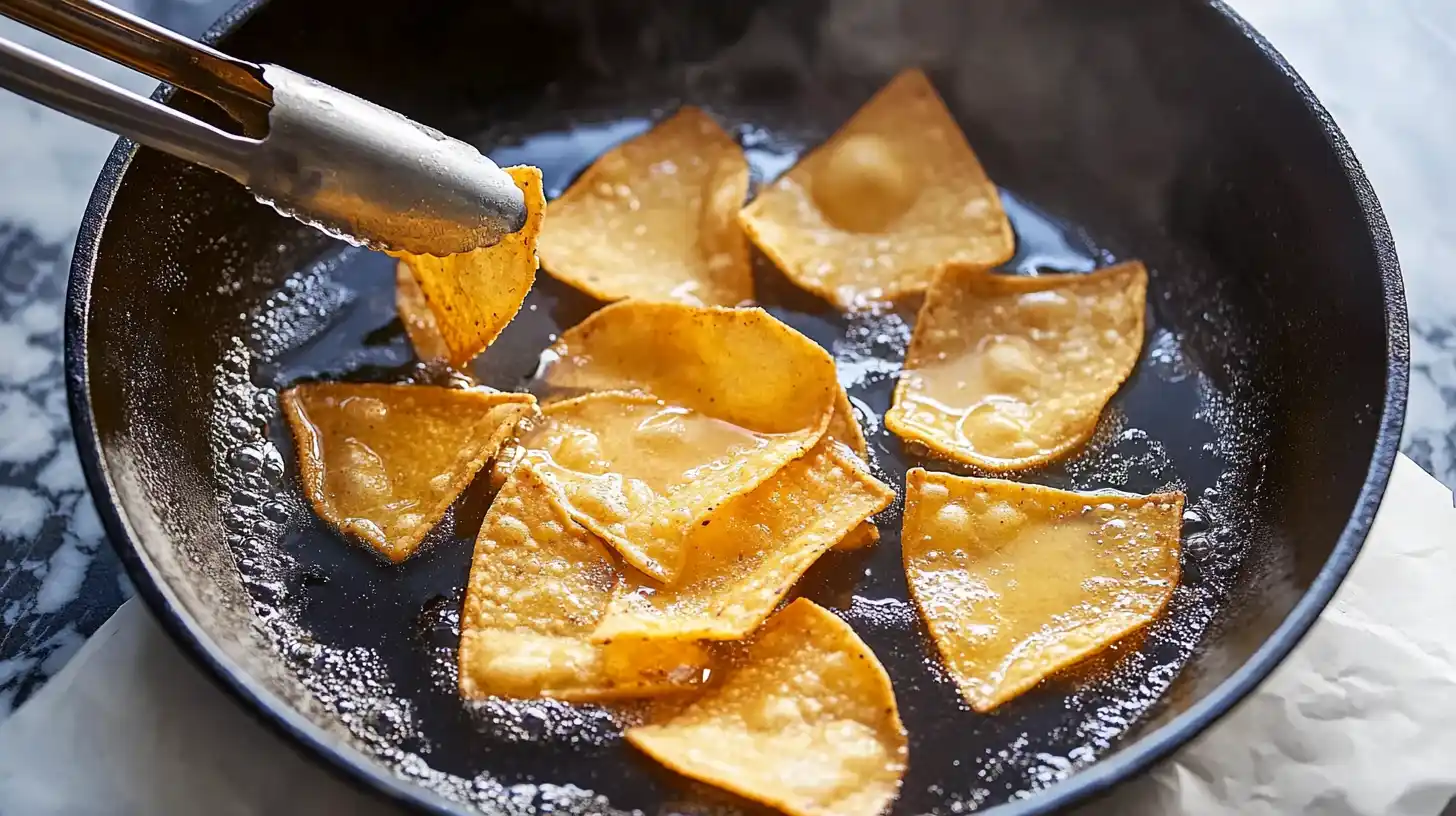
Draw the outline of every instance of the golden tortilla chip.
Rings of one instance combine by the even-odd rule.
[[[799,599],[774,616],[747,651],[744,662],[682,711],[661,722],[626,730],[627,741],[673,771],[798,816],[879,816],[896,797],[907,765],[907,738],[899,717],[890,679],[876,657],[845,622],[806,599]]]
[[[281,394],[280,401],[295,438],[304,489],[320,517],[347,533],[358,537],[396,563],[408,557],[482,467],[514,433],[519,421],[534,411],[535,398],[527,394],[510,394],[415,385],[318,383],[299,385]]]
[[[845,390],[841,387],[838,393],[834,410],[826,433],[829,437],[846,445],[865,463],[869,463],[867,443],[862,430],[859,425]],[[833,548],[840,551],[851,551],[861,549],[877,542],[879,538],[878,530],[874,523],[866,520],[846,535]]]
[[[730,306],[753,299],[753,288],[747,240],[735,218],[749,190],[749,168],[741,147],[710,118],[698,108],[686,107],[649,131],[607,152],[582,174],[562,196],[552,202],[540,242],[542,265],[549,274],[601,300],[635,299]]]
[[[449,350],[441,333],[438,324],[408,263],[401,259],[396,266],[396,305],[398,314],[418,358],[422,361],[445,360],[449,358]]]
[[[879,541],[879,535],[877,527],[874,523],[867,520],[857,526],[836,543],[833,549],[842,552],[849,552],[859,550],[873,545]]]
[[[574,391],[638,390],[755,432],[777,434],[816,429],[811,446],[828,423],[840,388],[834,362],[823,348],[762,310],[700,307],[629,300],[606,306],[563,334],[550,351],[557,359],[544,374],[547,386]]]
[[[822,554],[872,514],[884,509],[894,499],[894,492],[871,476],[850,449],[826,436],[811,452],[787,465],[752,492],[739,497],[689,531],[685,539],[686,563],[676,582],[669,587],[629,571],[608,612],[593,636],[597,641],[625,636],[690,640],[738,640],[752,633],[771,613],[796,581]]]
[[[1141,263],[1128,262],[1087,274],[1065,274],[1025,277],[984,273],[968,268],[947,268],[926,297],[916,325],[891,410],[885,415],[885,426],[904,439],[921,443],[936,453],[999,473],[1038,466],[1069,453],[1092,436],[1102,410],[1136,365],[1143,341],[1147,275]]]
[[[868,452],[867,443],[862,429],[859,425],[845,389],[841,386],[837,392],[832,416],[826,432],[830,436],[850,448],[852,452],[864,462],[868,464]]]
[[[836,134],[760,193],[738,216],[750,238],[798,285],[846,309],[925,290],[939,267],[948,262],[988,269],[1012,257],[1015,239],[997,192],[948,110],[922,71],[910,69],[898,75],[859,110]]]
[[[846,444],[867,461],[867,446],[843,387],[839,384],[833,361],[822,348],[760,309],[703,309],[684,306],[627,301],[603,308],[563,335],[552,350],[558,360],[546,371],[546,382],[552,387],[576,392],[634,388],[752,429],[780,433],[821,421],[826,407],[830,412],[828,435]],[[855,549],[878,541],[878,531],[867,521],[836,545],[838,549]]]
[[[587,637],[605,611],[619,577],[610,554],[602,544],[563,513],[553,498],[554,493],[528,465],[514,468],[491,505],[478,536],[462,615],[459,654],[459,690],[466,699],[493,696],[520,698],[549,697],[579,701],[657,694],[682,690],[702,682],[710,659],[704,648],[691,642],[651,643],[624,638],[610,644],[592,644]]]
[[[522,166],[505,168],[525,195],[527,220],[521,231],[506,236],[496,245],[445,257],[397,253],[409,266],[435,319],[448,351],[448,362],[462,367],[492,343],[519,310],[533,283],[538,266],[537,238],[541,231],[545,202],[540,169]]]
[[[965,698],[976,711],[987,712],[1035,686],[1046,676],[1093,655],[1156,619],[1180,581],[1179,541],[1184,497],[1180,492],[1141,496],[1113,492],[1078,493],[1000,480],[963,477],[914,469],[908,473],[902,545],[908,585],[948,670]]]
[[[573,518],[616,548],[631,565],[668,584],[676,581],[685,561],[687,535],[736,496],[748,493],[815,444],[823,428],[784,434],[756,433],[692,409],[665,402],[647,394],[599,392],[546,406],[541,424],[522,440],[526,461],[560,493],[559,499]]]

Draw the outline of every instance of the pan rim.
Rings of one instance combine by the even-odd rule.
[[[1376,195],[1345,137],[1305,82],[1273,46],[1223,0],[1197,0],[1207,5],[1240,35],[1248,39],[1294,89],[1309,113],[1315,118],[1359,206],[1381,278],[1385,310],[1386,358],[1385,393],[1369,467],[1349,518],[1324,565],[1284,619],[1245,662],[1193,706],[1113,754],[1026,799],[1004,803],[986,811],[999,816],[1046,814],[1097,797],[1136,777],[1217,722],[1263,681],[1300,643],[1345,578],[1363,546],[1380,505],[1398,453],[1407,405],[1410,361],[1408,312],[1394,239]],[[95,266],[107,217],[137,148],[134,141],[119,139],[102,168],[80,224],[67,287],[64,356],[67,397],[79,458],[93,500],[111,545],[152,614],[187,656],[260,722],[340,778],[395,803],[433,814],[464,814],[474,812],[391,773],[307,719],[257,681],[216,645],[156,572],[124,514],[102,452],[90,398],[87,328]],[[240,0],[199,39],[216,43],[251,17],[268,0]],[[173,90],[163,83],[151,97],[159,101],[170,99]]]

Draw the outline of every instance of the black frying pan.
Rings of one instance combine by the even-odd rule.
[[[925,66],[996,180],[1005,187],[1020,245],[1008,273],[1077,272],[1116,258],[1142,257],[1153,271],[1144,358],[1085,453],[1026,478],[1063,487],[1188,490],[1183,583],[1167,615],[1143,635],[984,717],[967,711],[936,671],[921,625],[907,604],[898,551],[899,506],[879,517],[885,539],[869,553],[826,555],[799,590],[845,615],[889,667],[911,738],[910,767],[896,813],[1004,805],[1004,812],[1046,812],[1112,786],[1187,741],[1246,694],[1298,641],[1343,578],[1365,537],[1395,457],[1407,387],[1406,317],[1394,248],[1376,200],[1342,137],[1290,68],[1222,5],[1194,0],[700,0],[580,0],[359,4],[344,0],[245,2],[213,31],[229,53],[281,63],[475,141],[504,162],[538,163],[556,193],[597,153],[685,101],[706,107],[743,138],[760,180],[827,135],[901,66]],[[270,212],[224,178],[122,141],[105,167],[83,226],[72,273],[67,338],[68,383],[83,463],[106,526],[139,589],[178,640],[259,715],[320,759],[392,798],[431,812],[557,810],[731,811],[743,802],[681,781],[625,748],[606,710],[533,703],[466,709],[453,692],[454,627],[474,533],[489,497],[483,479],[458,503],[425,552],[401,567],[385,567],[317,522],[302,500],[275,392],[304,379],[430,380],[440,374],[417,367],[393,308],[390,261],[342,247]],[[885,315],[845,318],[789,285],[761,258],[757,285],[763,305],[835,352],[862,416],[881,477],[897,486],[915,460],[879,425],[913,318],[913,302]],[[550,336],[598,305],[543,276],[526,309],[475,372],[498,387],[525,387]],[[218,121],[204,102],[177,94],[172,103]]]

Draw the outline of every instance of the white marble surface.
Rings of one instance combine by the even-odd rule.
[[[130,592],[109,549],[83,484],[68,426],[60,362],[62,299],[71,243],[97,172],[113,141],[112,137],[0,91],[0,719],[57,670]],[[1450,143],[1456,120],[1456,4],[1442,0],[1236,0],[1233,4],[1283,52],[1319,95],[1346,133],[1375,186],[1396,236],[1411,306],[1414,366],[1404,451],[1448,485],[1456,485],[1456,146]],[[121,4],[186,33],[198,33],[227,6],[227,0],[131,0]],[[155,83],[0,19],[0,35],[31,45],[128,87],[146,91]]]
[[[82,214],[100,168],[116,138],[0,90],[0,719],[53,675],[132,592],[109,547],[86,488],[70,431],[61,360],[63,301],[71,249]],[[0,36],[37,49],[131,90],[149,93],[156,82],[0,18]],[[120,0],[116,4],[187,33],[199,33],[230,4],[227,0]]]

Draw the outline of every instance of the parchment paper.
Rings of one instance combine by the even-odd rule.
[[[1309,636],[1257,693],[1175,758],[1080,812],[1118,814],[1348,814],[1394,816],[1439,814],[1456,793],[1456,512],[1450,492],[1401,455],[1370,538],[1353,572]],[[394,808],[375,802],[299,756],[259,725],[181,656],[137,601],[121,609],[60,673],[0,728],[0,813],[7,814],[344,814],[395,814]]]

